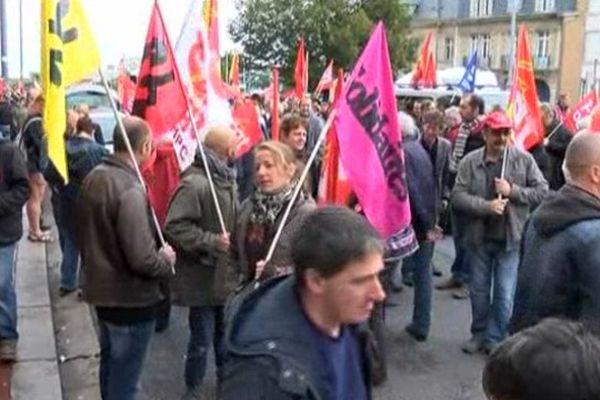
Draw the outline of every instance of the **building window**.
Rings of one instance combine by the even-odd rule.
[[[470,17],[474,18],[490,16],[492,15],[493,7],[493,0],[471,0],[470,5]]]
[[[535,8],[536,12],[550,12],[554,11],[555,7],[555,1],[553,0],[536,0],[536,6]]]
[[[536,57],[540,58],[544,57],[548,57],[550,48],[550,31],[537,31],[537,37],[535,49],[535,53]]]
[[[446,37],[445,40],[445,46],[444,59],[447,61],[452,61],[454,58],[454,39],[450,37]]]
[[[479,59],[487,61],[490,55],[491,45],[491,38],[489,34],[481,34],[477,35],[471,35],[471,53],[477,50]]]

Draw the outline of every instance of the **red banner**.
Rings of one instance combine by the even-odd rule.
[[[136,85],[131,79],[124,65],[123,59],[121,61],[118,68],[117,87],[118,94],[124,111],[131,113],[133,106],[134,98],[135,100]]]
[[[187,101],[175,62],[174,56],[158,4],[155,2],[152,12],[136,89],[132,113],[145,119],[152,129],[154,142],[173,141],[173,145],[181,170],[185,169],[193,161],[197,144],[195,137],[191,129],[187,109]]]
[[[334,123],[330,130],[327,134],[321,177],[319,187],[318,200],[319,204],[333,204],[346,206],[351,192],[351,188],[341,163],[339,151],[339,144]],[[337,84],[335,88],[334,103],[340,99],[343,89],[344,73],[342,69],[338,69],[338,73]]]
[[[542,124],[534,73],[526,26],[523,24],[520,28],[517,47],[517,61],[509,100],[508,113],[513,120],[516,144],[527,151],[543,141],[545,131]]]
[[[600,106],[597,106],[593,113],[591,117],[590,130],[596,132],[600,133]]]
[[[416,87],[420,87],[429,88],[437,86],[436,68],[437,69],[435,57],[432,48],[432,34],[430,31],[426,37],[421,48],[421,52],[414,69],[411,84]]]
[[[305,49],[304,38],[301,37],[297,52],[295,71],[294,75],[295,81],[295,94],[297,98],[302,99],[308,88],[308,66],[307,62]]]
[[[232,115],[236,123],[236,129],[243,133],[238,135],[240,142],[238,147],[237,154],[239,156],[247,152],[256,144],[262,140],[262,133],[258,119],[258,114],[253,101],[249,99],[242,99],[235,102],[232,111]]]
[[[569,129],[571,133],[575,134],[578,130],[578,124],[585,119],[590,116],[598,104],[598,96],[597,91],[593,90],[582,98],[573,108],[569,110],[564,120],[564,125]]]

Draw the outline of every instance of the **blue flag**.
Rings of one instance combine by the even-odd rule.
[[[464,93],[472,93],[475,88],[475,82],[477,67],[477,51],[475,50],[470,56],[466,66],[464,75],[461,80],[458,86],[462,91]]]

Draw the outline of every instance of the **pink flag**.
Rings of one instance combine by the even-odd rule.
[[[590,116],[595,108],[598,104],[598,95],[596,91],[597,90],[593,90],[585,96],[569,111],[564,120],[564,124],[573,134],[577,133],[578,129],[578,124],[585,119]]]
[[[405,179],[404,160],[398,121],[393,79],[386,36],[383,23],[379,22],[360,57],[357,61],[337,106],[336,130],[338,134],[341,159],[349,181],[368,219],[375,228],[386,238],[398,233],[409,226],[411,219],[408,195]]]

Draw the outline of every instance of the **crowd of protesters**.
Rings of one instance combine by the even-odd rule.
[[[184,378],[187,400],[200,399],[211,346],[214,350],[220,399],[370,399],[372,386],[386,380],[385,345],[370,315],[381,310],[387,292],[414,285],[412,319],[405,331],[418,342],[427,341],[432,323],[433,287],[471,303],[471,335],[462,346],[463,352],[489,354],[483,377],[484,390],[492,398],[512,400],[555,399],[591,399],[600,397],[600,341],[600,277],[595,266],[600,258],[600,135],[568,132],[561,122],[568,103],[564,96],[556,107],[541,105],[546,140],[528,153],[510,145],[513,125],[502,108],[487,104],[476,94],[463,95],[458,106],[432,101],[402,102],[399,117],[412,221],[419,249],[401,261],[385,262],[386,246],[356,207],[316,207],[323,151],[315,148],[331,106],[314,98],[290,99],[282,106],[279,140],[274,142],[267,108],[261,96],[254,96],[264,140],[236,161],[237,136],[229,127],[213,126],[205,136],[203,150],[176,181],[162,179],[156,165],[175,165],[172,143],[153,143],[149,126],[136,116],[123,117],[124,133],[116,126],[113,137],[114,152],[109,154],[85,105],[68,111],[65,138],[69,180],[65,182],[47,156],[42,114],[44,99],[39,94],[28,99],[26,118],[19,124],[14,109],[24,107],[0,101],[0,360],[15,361],[18,340],[14,280],[16,245],[22,235],[22,208],[26,206],[30,241],[46,243],[55,239],[41,220],[42,201],[49,186],[62,254],[60,296],[76,294],[94,307],[99,326],[101,395],[104,400],[134,399],[152,335],[167,328],[170,303],[189,308],[189,333]],[[453,236],[456,253],[449,279],[433,285],[435,243],[446,235]],[[282,228],[274,250],[271,246],[312,150],[319,152]],[[156,187],[168,196],[163,204],[153,197]],[[147,187],[139,181],[136,166],[141,168]],[[563,366],[561,353],[570,361]]]

